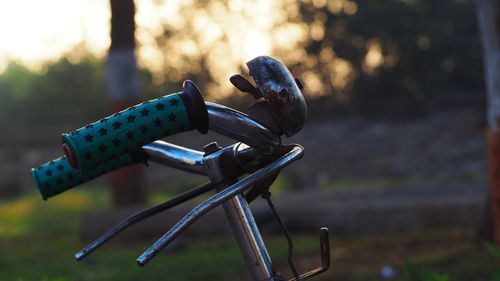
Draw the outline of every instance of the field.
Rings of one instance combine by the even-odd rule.
[[[73,260],[73,254],[86,244],[80,238],[80,216],[93,208],[109,208],[106,193],[92,189],[84,191],[73,191],[44,203],[37,194],[30,194],[0,203],[0,280],[32,281],[103,280],[248,280],[243,262],[235,242],[229,237],[198,239],[184,238],[178,247],[160,255],[143,269],[135,265],[135,258],[154,241],[111,242],[81,262]],[[436,230],[425,233],[397,233],[377,236],[333,237],[333,266],[327,273],[316,280],[386,280],[381,275],[382,268],[394,271],[390,280],[451,280],[456,281],[491,280],[496,262],[471,231],[457,230]],[[296,263],[302,272],[318,265],[317,236],[295,236]],[[290,274],[286,264],[286,242],[280,235],[264,237],[279,271],[289,278]]]

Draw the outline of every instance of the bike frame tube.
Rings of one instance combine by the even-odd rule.
[[[206,200],[195,207],[175,225],[152,246],[147,250],[137,259],[137,263],[142,266],[148,262],[171,242],[206,213],[225,202],[240,194],[259,182],[266,179],[271,175],[279,171],[291,163],[299,159],[303,156],[303,148],[298,145],[293,145],[290,149],[290,151],[275,161],[263,167],[241,180]]]
[[[224,203],[223,206],[225,213],[239,247],[252,277],[254,281],[275,280],[275,274],[271,260],[252,213],[245,198],[241,194],[234,197],[230,200]]]
[[[238,144],[202,154],[201,152],[159,141],[143,147],[151,161],[190,172],[209,176],[219,193],[196,207],[150,248],[137,259],[138,265],[144,265],[164,247],[205,213],[212,209],[217,205],[222,204],[227,217],[253,280],[258,281],[277,281],[282,279],[275,274],[270,257],[248,204],[242,193],[246,189],[252,186],[293,161],[302,157],[303,148],[299,146],[291,147],[290,152],[237,183],[235,175],[230,175],[227,167],[233,163],[223,163],[223,154],[228,152],[237,163],[244,159],[245,164],[259,162],[269,154],[270,158],[281,146],[281,139],[264,126],[243,113],[234,110],[217,104],[206,103],[208,109],[210,130],[232,138],[246,144],[251,147]]]
[[[234,236],[239,246],[248,269],[254,281],[273,280],[275,275],[271,260],[257,225],[247,202],[242,194],[238,194],[222,204],[225,213],[232,230]],[[205,163],[208,175],[215,186],[218,192],[224,191],[237,181],[230,174],[229,176],[224,168],[225,164],[223,154],[230,150],[220,149],[205,156]]]

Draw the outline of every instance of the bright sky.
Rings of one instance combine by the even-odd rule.
[[[63,54],[70,52],[76,45],[83,44],[89,50],[99,56],[104,55],[109,45],[109,0],[18,0],[12,1],[0,0],[0,73],[10,61],[17,61],[35,68],[45,61],[57,59]],[[139,57],[152,59],[155,54],[148,46],[155,33],[159,31],[160,23],[166,19],[170,23],[176,22],[180,23],[184,20],[176,13],[179,7],[189,1],[170,0],[159,6],[155,5],[153,0],[136,1],[137,9],[136,20],[138,27],[137,36],[142,45],[139,51]],[[249,44],[245,44],[247,54],[262,51],[269,51],[269,46],[260,47]],[[244,41],[257,42],[259,38],[254,37],[261,35],[255,30],[250,30]],[[231,1],[242,3],[243,1]]]
[[[107,0],[23,0],[10,1],[6,0],[0,0],[0,71],[4,68],[9,60],[15,60],[35,67],[43,61],[56,59],[62,54],[70,51],[75,45],[84,42],[87,47],[98,55],[104,53],[109,43],[109,8]]]
[[[311,70],[304,73],[303,78],[310,94],[325,94],[318,74],[313,71],[318,63],[328,64],[329,72],[332,76],[330,83],[337,88],[343,88],[354,78],[351,64],[341,58],[337,58],[330,45],[324,44],[319,59],[315,57],[308,57],[302,45],[309,40],[322,41],[325,35],[325,12],[318,12],[313,23],[309,26],[301,22],[298,1],[292,0],[228,0],[223,5],[221,1],[211,1],[202,9],[197,8],[197,0],[136,0],[136,37],[139,43],[137,51],[139,65],[151,69],[155,75],[154,80],[160,82],[166,78],[172,81],[179,81],[194,65],[185,61],[190,59],[194,62],[197,57],[206,57],[210,75],[217,81],[226,81],[227,77],[237,72],[243,63],[259,55],[273,55],[273,51],[278,51],[280,60],[287,64],[302,63]],[[105,55],[110,42],[109,36],[110,16],[109,0],[0,0],[0,75],[10,61],[19,62],[37,70],[46,62],[55,60],[68,53],[70,59],[80,52],[71,52],[81,46],[100,58]],[[356,3],[349,0],[303,0],[311,3],[317,8],[327,7],[331,13],[337,14],[343,12],[349,15],[355,14],[357,9]],[[379,67],[383,62],[379,44],[375,42],[369,46],[370,51],[364,63],[367,69]],[[172,33],[159,47],[155,38],[162,35],[163,25],[168,25]],[[229,93],[232,88],[230,83],[214,83],[214,92]]]

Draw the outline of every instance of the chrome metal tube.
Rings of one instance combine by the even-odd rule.
[[[185,171],[202,175],[207,175],[203,163],[203,152],[190,149],[162,141],[156,141],[142,147],[147,154],[150,161]]]
[[[209,128],[210,130],[246,144],[256,149],[262,154],[269,155],[275,152],[280,147],[281,141],[280,137],[271,132],[270,130],[260,123],[243,113],[227,107],[218,104],[206,102],[209,118]]]
[[[271,260],[259,230],[249,206],[247,202],[243,196],[240,194],[232,198],[228,202],[223,203],[223,207],[233,232],[233,234],[237,241],[243,255],[245,261],[253,279],[258,281],[269,280],[274,280],[275,276]]]
[[[253,185],[266,178],[270,175],[282,169],[294,161],[300,159],[303,155],[303,148],[298,145],[294,145],[289,152],[277,160],[251,174],[243,179],[218,193],[195,207],[164,235],[151,247],[147,250],[136,260],[139,265],[143,266],[153,258],[157,254],[184,231],[206,213],[244,191],[252,187]]]
[[[126,229],[143,220],[183,203],[211,190],[214,189],[214,185],[210,182],[194,188],[174,197],[173,198],[155,206],[136,213],[128,217],[102,235],[82,250],[75,254],[75,259],[80,261],[108,241]]]

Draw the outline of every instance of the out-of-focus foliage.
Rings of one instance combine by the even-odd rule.
[[[422,269],[410,262],[406,262],[404,265],[404,279],[401,281],[449,281],[449,279],[447,275],[442,274],[438,274],[430,270],[426,269]]]
[[[23,123],[42,124],[47,122],[60,123],[83,116],[94,116],[102,114],[106,106],[105,97],[104,70],[102,64],[91,58],[84,60],[77,64],[70,63],[67,59],[63,59],[58,62],[46,66],[46,70],[41,73],[33,72],[18,64],[11,64],[0,77],[0,118],[2,125]]]
[[[491,281],[499,281],[500,279],[500,252],[500,248],[496,245],[490,242],[486,241],[483,244],[486,249],[489,253],[494,259],[495,261],[495,265],[492,269],[492,276]]]
[[[359,0],[355,2],[349,1],[316,1],[302,5],[301,14],[304,20],[310,26],[316,23],[324,27],[324,36],[319,40],[313,40],[306,48],[308,55],[304,69],[304,78],[315,76],[319,78],[320,86],[310,91],[319,95],[332,94],[339,101],[351,101],[350,97],[354,94],[354,101],[365,112],[370,106],[380,110],[387,110],[394,106],[404,106],[409,110],[422,109],[433,96],[455,92],[464,92],[481,88],[482,82],[481,51],[476,23],[474,2],[469,1],[445,0],[441,1],[423,0],[403,1],[399,0],[379,1]],[[349,73],[343,80],[338,72]],[[315,79],[304,79],[307,86]],[[349,69],[350,73],[341,69]]]
[[[383,103],[390,107],[400,105],[421,109],[432,96],[450,92],[475,90],[482,87],[482,72],[479,41],[473,1],[461,0],[405,0],[372,1],[364,0],[250,1],[208,1],[185,1],[177,5],[165,6],[170,1],[158,1],[160,7],[176,11],[177,17],[165,18],[155,36],[158,57],[156,77],[160,80],[179,80],[186,75],[194,75],[209,95],[221,97],[230,92],[230,85],[226,80],[230,74],[239,71],[238,67],[247,59],[262,52],[274,55],[291,67],[296,75],[301,76],[306,87],[306,94],[311,97],[327,96],[342,104],[355,102],[361,109]]]
[[[162,18],[152,27],[139,27],[137,31],[139,64],[149,70],[142,72],[142,83],[146,98],[180,90],[182,79],[195,80],[208,100],[233,99],[242,95],[231,95],[235,91],[228,80],[229,75],[243,71],[242,66],[248,59],[264,54],[275,56],[291,68],[294,74],[302,78],[310,105],[318,107],[311,114],[346,111],[371,117],[395,112],[397,117],[422,115],[435,100],[445,96],[452,101],[464,96],[481,95],[483,87],[481,53],[476,22],[475,8],[472,0],[400,0],[370,1],[366,0],[244,1],[237,0],[173,1],[154,1],[156,18]],[[81,58],[76,62],[69,57],[47,65],[42,73],[32,72],[14,63],[0,76],[0,123],[25,122],[54,122],[61,119],[71,120],[83,115],[89,121],[106,113],[105,64],[89,55],[86,59],[81,47],[74,50]]]
[[[84,120],[91,121],[101,117],[108,113],[109,103],[106,93],[105,68],[104,62],[88,54],[76,63],[66,58],[47,64],[42,72],[32,71],[19,64],[13,63],[0,76],[0,125],[11,127],[21,124],[41,125],[48,124],[71,122]],[[151,73],[147,70],[140,70],[141,83],[147,99],[160,94],[160,88],[151,83]]]

